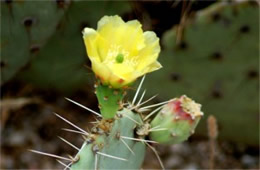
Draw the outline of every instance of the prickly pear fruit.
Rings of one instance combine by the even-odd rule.
[[[180,143],[188,139],[189,136],[194,133],[194,131],[200,119],[203,114],[204,113],[200,111],[201,105],[197,103],[196,103],[185,95],[184,95],[179,98],[175,98],[171,100],[166,104],[164,105],[162,109],[153,120],[152,119],[151,126],[152,128],[160,126],[159,127],[163,130],[158,131],[154,131],[150,133],[150,137],[154,140],[160,143],[169,144],[175,144]]]

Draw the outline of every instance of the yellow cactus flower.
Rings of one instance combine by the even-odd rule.
[[[85,28],[83,31],[83,36],[84,42],[86,46],[88,56],[90,59],[92,64],[92,68],[94,72],[104,85],[110,85],[115,88],[120,88],[129,84],[134,81],[139,77],[147,73],[160,69],[162,66],[157,60],[160,50],[159,39],[153,31],[147,31],[143,32],[141,24],[136,20],[125,22],[119,16],[115,15],[116,16],[104,16],[98,23],[97,30],[90,28]]]

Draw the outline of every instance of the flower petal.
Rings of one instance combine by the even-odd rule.
[[[99,61],[104,61],[105,58],[107,54],[108,48],[108,42],[100,36],[98,32],[97,32],[93,29],[89,28],[85,28],[83,31],[83,37],[85,45],[87,49],[87,53],[90,59],[95,58]]]
[[[138,50],[144,47],[144,40],[143,35],[142,26],[139,21],[135,20],[129,21],[126,24],[119,16],[115,15],[117,16],[104,16],[98,23],[98,28],[97,30],[102,37],[108,41],[112,45],[116,45],[120,46],[124,49],[131,53],[137,53],[137,49]],[[130,54],[131,57],[134,54]]]
[[[143,71],[144,74],[154,71],[158,70],[158,69],[162,68],[162,65],[157,61],[155,61],[155,62],[151,64],[145,69]]]
[[[88,55],[90,59],[94,58],[99,61],[100,61],[99,55],[97,51],[96,44],[97,39],[98,35],[98,34],[94,29],[90,28],[85,28],[83,31],[83,37],[87,52]]]
[[[134,50],[138,50],[138,51],[145,47],[145,40],[143,34],[142,26],[139,21],[135,20],[131,20],[133,21],[128,21],[126,24],[127,29],[125,29],[125,38],[123,42],[124,44],[124,48],[128,49],[129,51]],[[132,55],[134,55],[133,53]]]
[[[101,36],[111,43],[119,45],[121,43],[118,43],[121,38],[125,36],[123,36],[124,32],[124,27],[125,23],[124,22],[120,17],[116,15],[117,16],[106,16],[102,17],[100,21],[98,22],[98,26],[97,30]]]
[[[91,59],[92,69],[93,71],[96,75],[102,82],[102,83],[107,84],[109,83],[109,78],[110,78],[112,73],[111,72],[109,68],[104,64],[103,64],[95,58],[93,58]]]
[[[146,31],[145,33],[144,31],[145,45],[146,45],[145,48],[142,49],[139,54],[137,70],[142,70],[156,61],[159,55],[160,51],[159,39],[154,32],[150,31]]]
[[[125,64],[115,64],[110,68],[113,73],[114,73],[119,77],[123,79],[129,79],[131,75],[132,72],[134,72],[134,68]]]

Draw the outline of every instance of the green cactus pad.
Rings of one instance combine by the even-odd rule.
[[[1,64],[2,84],[11,79],[15,75],[29,62],[31,58],[35,56],[42,46],[44,46],[48,39],[52,36],[55,31],[59,21],[65,13],[65,9],[59,9],[56,3],[51,1],[41,2],[40,1],[35,3],[30,1],[11,1],[8,3],[4,1],[1,1]],[[65,5],[64,8],[68,6]]]
[[[207,9],[197,13],[194,18],[188,20],[184,27],[182,40],[178,45],[176,42],[176,28],[165,33],[163,37],[163,46],[165,49],[159,59],[165,70],[156,72],[148,78],[146,86],[154,93],[160,93],[161,98],[167,99],[173,96],[178,96],[184,94],[191,96],[197,101],[203,105],[203,111],[208,114],[213,114],[217,119],[221,128],[219,134],[221,138],[253,144],[258,144],[258,118],[259,100],[258,96],[259,84],[258,80],[259,68],[259,6],[252,2],[234,3],[235,4],[220,3],[214,4]],[[198,134],[206,134],[206,115],[197,130]],[[162,82],[159,89],[156,82]],[[234,133],[234,131],[239,131],[239,133]]]
[[[99,105],[100,110],[102,115],[104,119],[109,119],[114,117],[119,109],[122,102],[123,96],[124,91],[121,89],[114,89],[111,87],[99,84],[96,88],[96,94],[98,99]]]
[[[123,139],[135,154],[132,153],[120,139],[120,136],[134,137],[134,130],[136,126],[135,122],[124,116],[125,115],[140,122],[141,122],[140,116],[126,109],[119,112],[123,116],[122,118],[118,118],[114,121],[111,129],[108,133],[100,134],[96,134],[96,139],[90,144],[84,143],[78,154],[77,154],[75,158],[79,158],[71,167],[72,170],[81,169],[95,169],[95,152],[93,151],[95,146],[103,146],[97,151],[103,153],[110,155],[118,157],[128,160],[124,161],[115,159],[103,156],[99,154],[97,155],[98,159],[97,164],[97,169],[140,169],[145,155],[145,144],[141,142],[138,142],[126,139]]]

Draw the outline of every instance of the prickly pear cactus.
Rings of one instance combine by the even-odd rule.
[[[135,122],[130,120],[129,118],[137,121],[141,123],[141,119],[140,116],[127,109],[124,109],[118,113],[114,120],[104,121],[99,122],[99,124],[92,129],[92,134],[83,145],[79,152],[75,158],[80,158],[78,161],[72,164],[71,169],[138,169],[141,165],[143,161],[145,153],[145,144],[141,142],[137,142],[132,140],[126,139],[124,138],[135,138],[134,129],[138,126]],[[101,153],[110,155],[118,158],[112,158],[104,156]]]
[[[63,16],[68,5],[65,1],[63,10],[59,8],[58,3],[50,1],[44,2],[39,2],[33,3],[29,1],[18,1],[2,0],[1,3],[1,67],[2,79],[1,84],[6,82],[19,72],[19,70],[23,68],[38,51],[42,46],[44,46],[48,39],[53,35],[60,20]]]
[[[186,140],[194,131],[200,119],[203,114],[200,109],[201,105],[196,103],[192,100],[184,95],[179,98],[172,99],[164,102],[147,106],[143,106],[153,98],[143,101],[145,91],[139,99],[139,95],[146,73],[160,69],[161,65],[157,60],[160,50],[159,39],[154,32],[150,31],[144,32],[139,21],[135,20],[124,22],[120,16],[116,15],[114,16],[104,16],[99,20],[97,30],[90,28],[85,28],[83,32],[83,37],[86,47],[88,56],[92,63],[92,69],[96,76],[97,80],[95,86],[101,114],[94,111],[70,99],[66,99],[77,105],[82,107],[98,116],[95,126],[88,132],[78,127],[64,118],[57,114],[56,115],[77,129],[78,131],[67,129],[68,131],[82,134],[85,140],[80,149],[62,138],[60,138],[79,152],[73,157],[67,158],[32,150],[34,152],[69,161],[69,165],[59,161],[65,168],[78,169],[140,169],[145,155],[146,146],[153,150],[162,168],[164,169],[163,164],[157,152],[152,144],[156,143],[169,144],[181,143]],[[124,102],[125,92],[136,79],[143,76],[132,101]],[[121,56],[120,62],[117,56]],[[159,110],[158,116],[155,116]]]
[[[179,98],[172,99],[166,103],[154,119],[147,119],[151,116],[149,114],[145,117],[140,113],[131,110],[136,107],[131,105],[117,112],[117,115],[112,119],[103,119],[98,122],[96,126],[92,128],[91,133],[86,135],[86,140],[77,154],[71,163],[71,169],[139,169],[141,166],[145,155],[146,145],[155,150],[149,143],[175,144],[180,143],[188,139],[189,136],[193,134],[196,127],[200,119],[203,114],[200,110],[201,105],[196,103],[185,95],[184,95]],[[159,157],[158,158],[163,169],[165,169]],[[148,137],[153,140],[147,140]],[[156,112],[149,112],[153,114]],[[157,156],[158,153],[155,151]]]
[[[199,12],[193,18],[188,20],[183,29],[182,39],[178,44],[176,41],[176,28],[170,30],[163,35],[163,47],[165,49],[161,55],[160,61],[164,67],[163,71],[157,72],[148,78],[145,85],[154,92],[160,93],[161,99],[165,99],[171,96],[180,95],[184,93],[195,98],[199,102],[203,103],[204,111],[215,115],[221,127],[220,133],[220,137],[235,141],[245,142],[251,144],[258,144],[258,134],[256,132],[258,128],[258,118],[259,99],[257,95],[259,91],[259,84],[258,80],[259,72],[259,64],[258,60],[259,54],[259,6],[251,0],[250,2],[234,3],[221,3],[214,4],[206,9]],[[206,119],[204,119],[198,130],[199,134],[205,134],[206,126]],[[164,82],[160,84],[161,88],[158,88],[156,82]],[[239,129],[239,134],[233,132]]]

